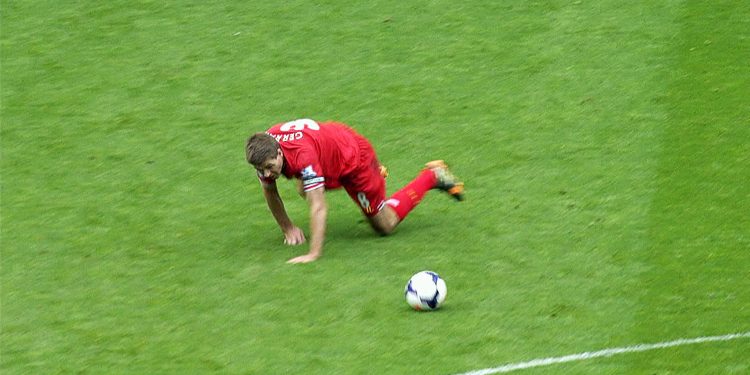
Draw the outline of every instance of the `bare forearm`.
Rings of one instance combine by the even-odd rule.
[[[311,255],[318,256],[322,255],[324,241],[325,237],[327,214],[327,208],[324,204],[318,207],[311,207],[311,214],[310,231],[311,235],[309,253]]]
[[[306,193],[306,198],[308,202],[310,210],[310,233],[311,235],[309,251],[308,255],[316,259],[322,255],[325,236],[327,213],[327,206],[323,189],[316,189]]]
[[[273,189],[264,189],[264,195],[267,202],[268,206],[271,211],[273,216],[278,224],[282,230],[290,229],[293,225],[291,221],[286,212],[284,204],[279,195],[277,191]]]
[[[327,212],[327,206],[325,200],[323,189],[316,189],[305,193],[307,199],[310,207],[310,228],[311,236],[309,250],[307,254],[290,259],[287,263],[307,263],[317,260],[322,254],[325,235]]]

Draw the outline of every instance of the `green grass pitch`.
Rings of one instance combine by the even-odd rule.
[[[442,0],[392,1],[86,1],[0,0],[1,178],[0,372],[4,374],[162,374],[195,373],[250,374],[451,374],[535,359],[638,344],[750,331],[750,3],[743,1],[452,1]],[[324,258],[312,264],[292,267],[284,262],[307,248],[285,246],[242,152],[246,137],[275,123],[302,117],[345,121],[370,138],[390,172],[388,193],[404,185],[431,159],[444,158],[467,183],[467,200],[461,204],[432,192],[391,237],[375,236],[344,192],[329,193],[329,226]],[[670,348],[524,370],[524,374],[745,374],[750,372],[750,339]],[[438,271],[447,281],[449,293],[443,309],[430,313],[412,312],[403,299],[403,286],[411,274],[423,269]],[[308,209],[289,183],[280,184],[291,217],[306,230]]]

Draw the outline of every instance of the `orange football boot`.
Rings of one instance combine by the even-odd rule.
[[[425,167],[431,170],[435,173],[437,180],[435,187],[447,193],[458,201],[464,201],[464,183],[458,180],[458,178],[451,173],[446,163],[442,160],[435,160],[426,163]]]

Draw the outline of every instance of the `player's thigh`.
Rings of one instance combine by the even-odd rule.
[[[365,168],[349,178],[344,187],[348,194],[358,206],[364,215],[370,218],[375,216],[382,210],[385,205],[385,180],[375,168]]]

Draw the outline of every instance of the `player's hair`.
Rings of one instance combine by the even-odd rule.
[[[270,158],[276,157],[279,147],[278,143],[274,137],[264,132],[254,133],[247,141],[245,149],[247,162],[254,166],[258,166]]]

